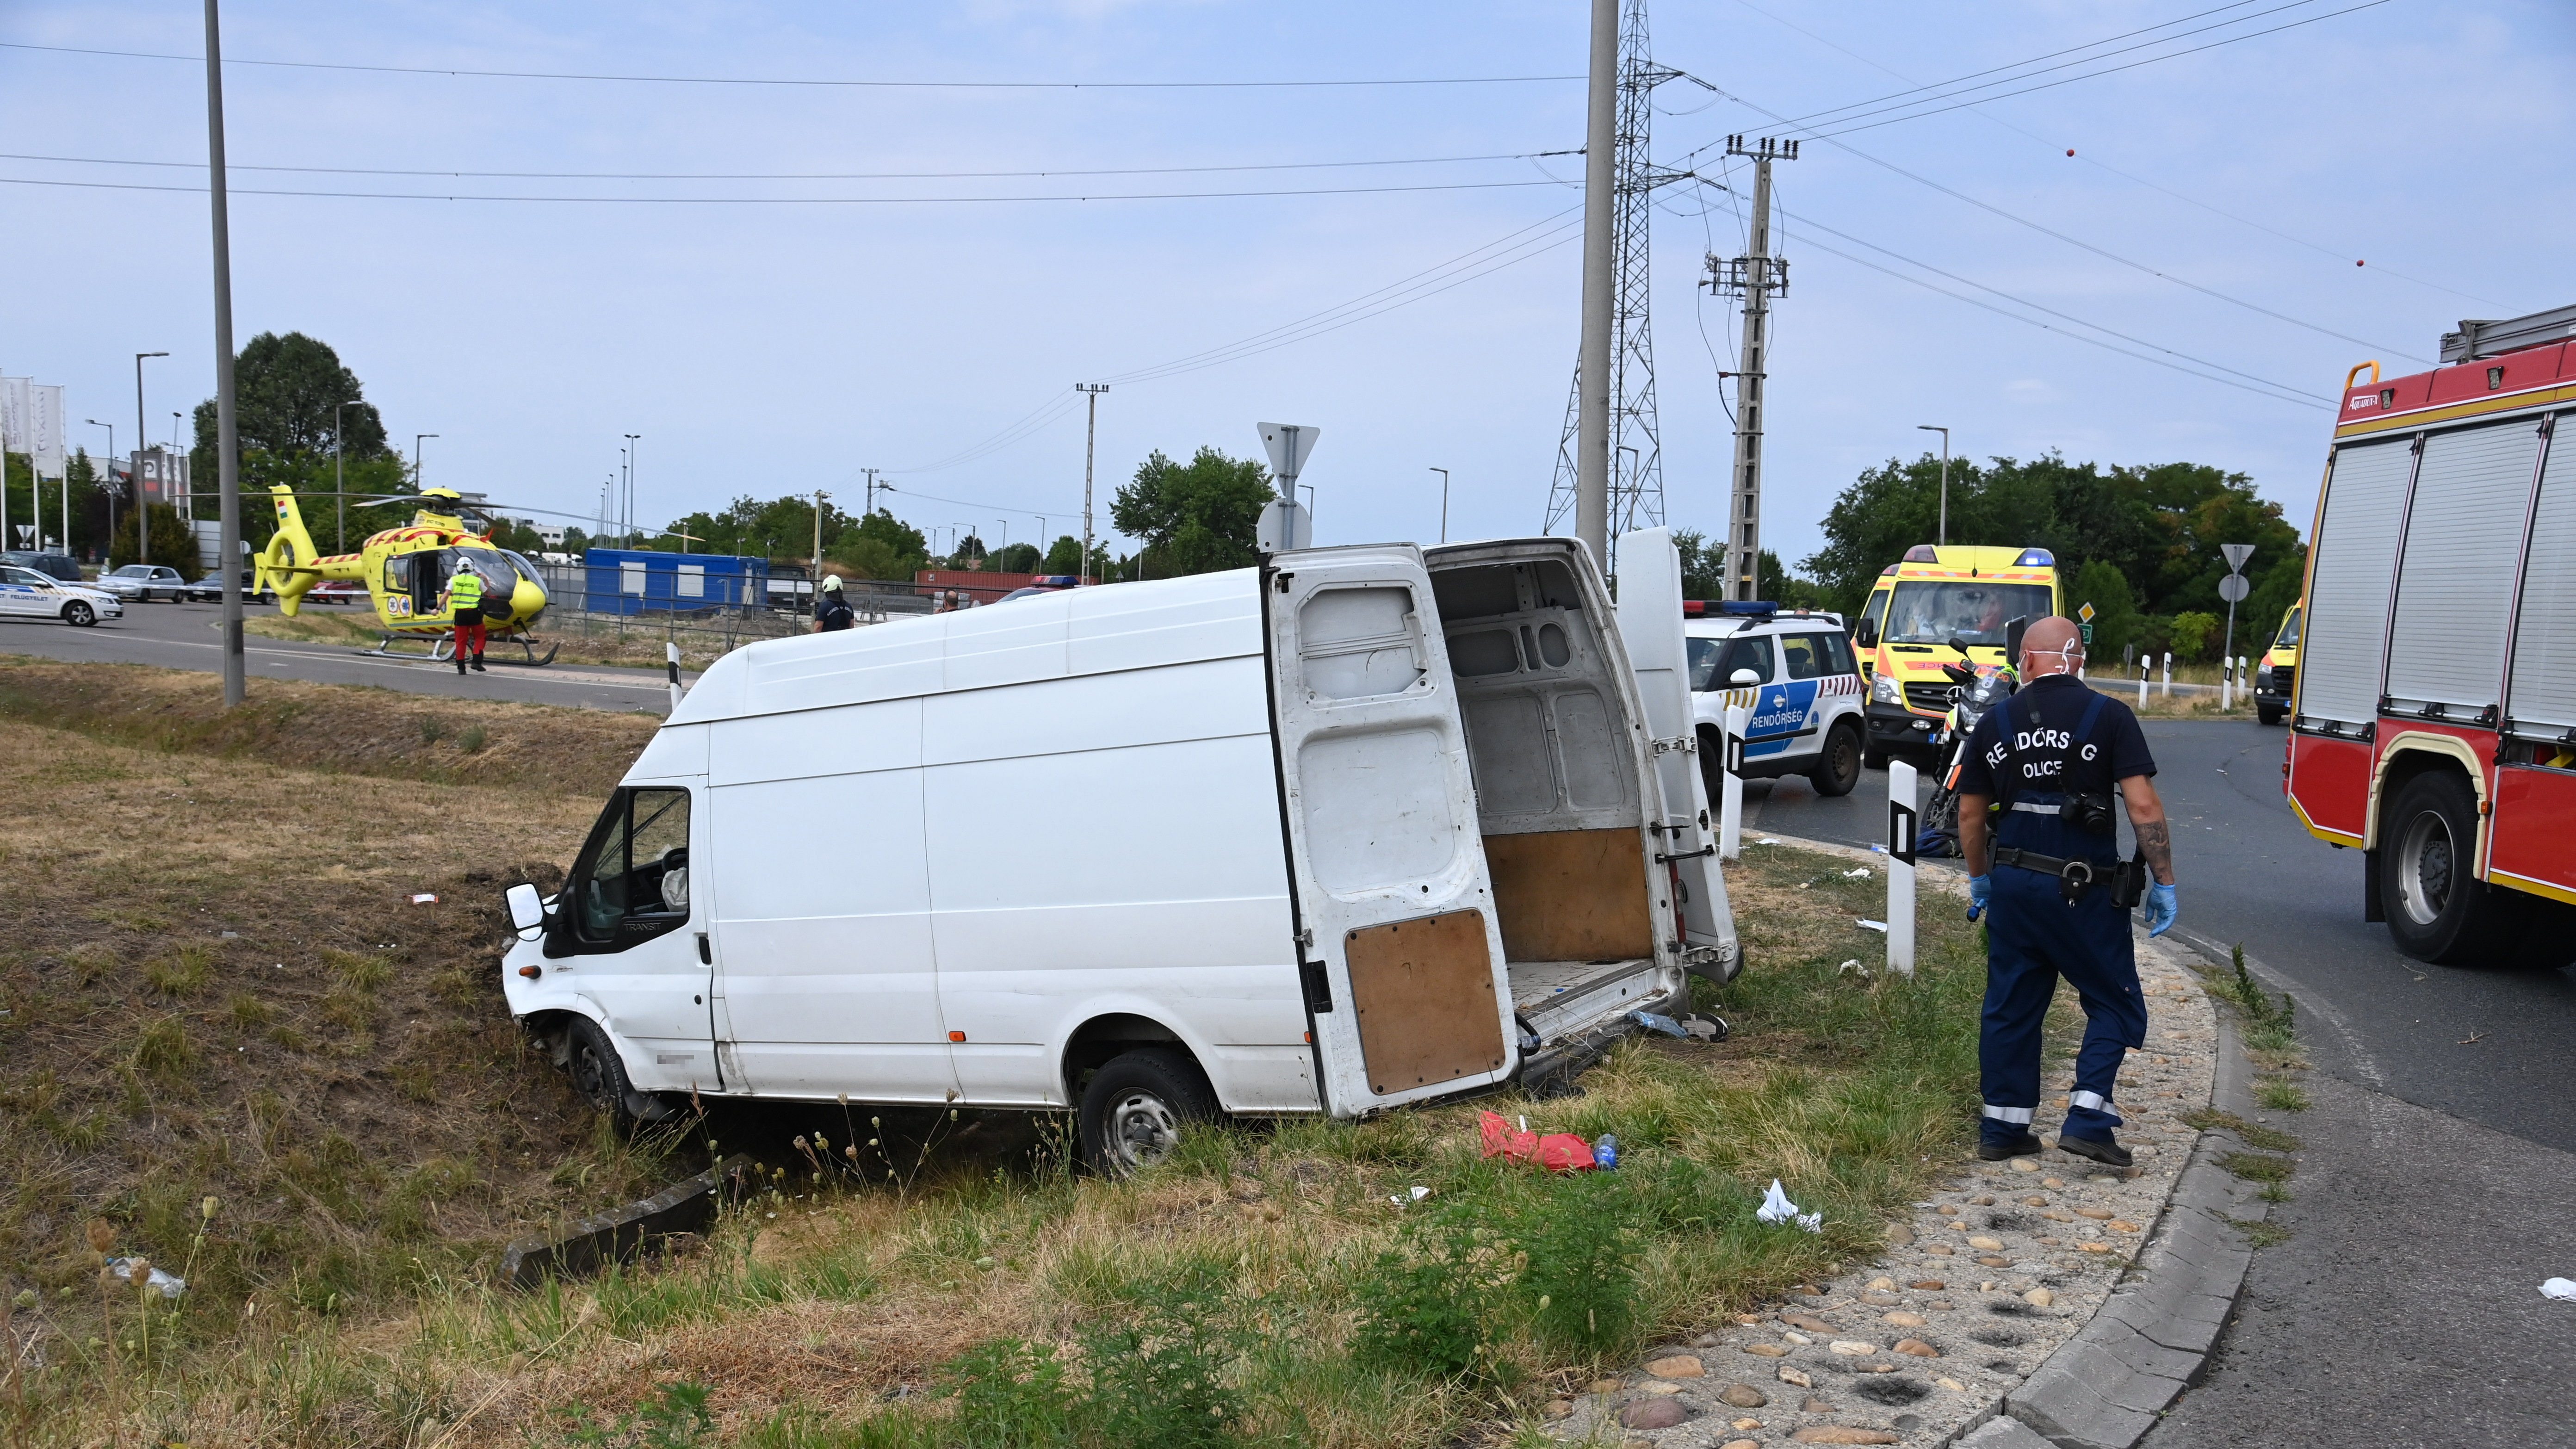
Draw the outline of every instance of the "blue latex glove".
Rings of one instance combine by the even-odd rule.
[[[2178,917],[2177,887],[2169,884],[2150,884],[2147,899],[2149,911],[2149,931],[2151,936],[2161,936],[2174,925]]]
[[[1973,923],[1986,909],[1990,901],[1991,889],[1991,880],[1989,875],[1972,875],[1969,881],[1971,903],[1966,918]]]

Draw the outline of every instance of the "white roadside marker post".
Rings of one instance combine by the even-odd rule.
[[[1913,763],[1891,759],[1888,768],[1888,839],[1887,968],[1910,979],[1915,969],[1915,860],[1917,771]]]
[[[2172,682],[2171,678],[2172,656],[2169,651],[2162,655],[2162,682],[2161,693],[2164,698],[2171,699]]]
[[[1720,827],[1720,859],[1728,861],[1739,860],[1743,796],[1744,732],[1748,726],[1749,708],[1731,704],[1726,711],[1722,745],[1722,772]]]
[[[672,712],[677,713],[685,694],[680,679],[680,652],[675,642],[666,640],[666,665]]]
[[[2137,707],[2143,709],[2147,703],[2151,670],[2146,661],[2141,660],[2139,664],[2139,674],[2137,682]]]
[[[2231,688],[2233,677],[2233,660],[2222,656],[2219,709],[2223,713],[2231,708]]]

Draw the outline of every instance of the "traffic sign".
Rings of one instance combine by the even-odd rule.
[[[1321,430],[1313,426],[1261,422],[1257,426],[1269,455],[1274,477],[1280,482],[1282,498],[1294,499],[1293,486]]]
[[[2079,632],[2083,643],[2089,648],[2093,638],[2093,627],[2091,623],[2086,622],[2079,624]]]
[[[2088,625],[2095,615],[2095,608],[2088,602],[2079,607],[2078,618],[2082,622]],[[2087,636],[2089,641],[2089,630]]]
[[[2218,593],[2223,600],[2231,604],[2241,601],[2250,593],[2250,581],[2240,573],[2230,573],[2219,582]]]
[[[2251,544],[2224,544],[2222,550],[2231,574],[2241,571],[2246,561],[2255,551],[2256,546]]]

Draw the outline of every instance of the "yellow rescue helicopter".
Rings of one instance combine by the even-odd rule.
[[[420,505],[409,524],[375,533],[356,552],[324,555],[315,547],[288,485],[270,487],[278,526],[265,549],[256,556],[254,591],[274,591],[282,615],[295,617],[308,590],[328,579],[364,584],[385,634],[372,654],[445,660],[452,654],[454,620],[446,599],[447,583],[459,569],[471,569],[483,580],[483,615],[492,643],[517,642],[528,666],[550,664],[560,647],[549,643],[540,659],[533,627],[547,606],[548,596],[535,567],[525,558],[492,542],[493,521],[480,516],[453,490],[432,487],[412,496]],[[426,655],[398,649],[405,642],[426,645]]]

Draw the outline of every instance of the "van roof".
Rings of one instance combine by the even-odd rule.
[[[1908,549],[1904,557],[1882,569],[1881,583],[1901,579],[1928,579],[1982,577],[2044,582],[2052,579],[2056,561],[2049,550],[2037,547],[1920,544]]]
[[[908,618],[844,631],[763,641],[734,650],[711,665],[665,723],[674,725],[815,709],[1263,654],[1257,570],[1241,569],[1182,578],[1062,590],[990,606]]]

